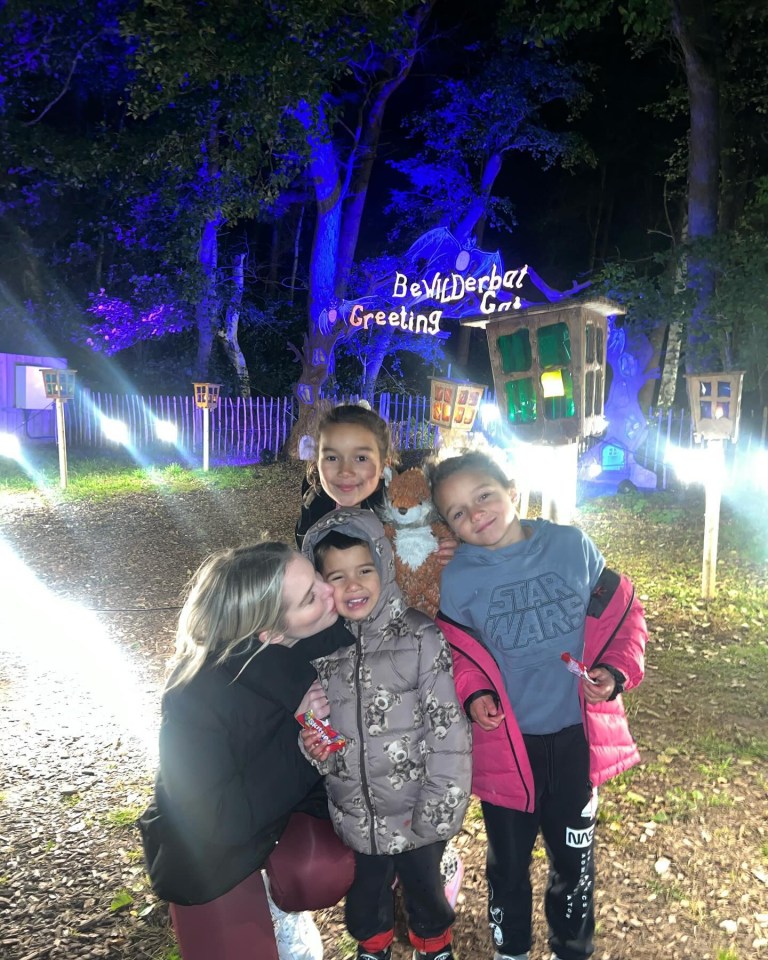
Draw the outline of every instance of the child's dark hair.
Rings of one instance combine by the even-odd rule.
[[[363,546],[370,550],[370,543],[366,540],[349,536],[336,530],[332,530],[321,540],[315,545],[313,550],[314,564],[317,570],[322,574],[324,561],[328,553],[332,549],[345,550],[358,546]]]
[[[330,409],[319,417],[314,430],[315,458],[307,466],[307,478],[310,484],[317,489],[320,485],[317,464],[321,435],[326,428],[331,426],[352,425],[361,427],[369,431],[374,437],[383,464],[397,465],[397,459],[389,425],[382,417],[369,408],[355,404],[343,404]]]
[[[505,488],[509,488],[514,485],[512,480],[508,477],[502,468],[495,460],[485,453],[480,451],[471,451],[462,455],[448,458],[440,462],[428,465],[427,471],[433,502],[436,502],[436,494],[441,484],[456,473],[463,471],[471,471],[485,474]]]

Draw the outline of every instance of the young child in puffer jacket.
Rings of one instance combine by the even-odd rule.
[[[330,704],[330,725],[347,739],[344,748],[332,754],[310,730],[302,733],[305,748],[326,778],[331,818],[339,837],[355,851],[355,879],[346,899],[345,918],[349,932],[358,942],[358,960],[390,960],[394,923],[392,885],[396,874],[402,884],[415,960],[450,960],[454,912],[445,896],[439,866],[446,842],[460,830],[470,794],[471,750],[469,722],[456,697],[449,646],[433,621],[420,611],[406,607],[395,580],[393,552],[380,521],[369,511],[351,508],[336,510],[317,522],[307,533],[302,548],[334,591],[336,608],[356,640],[314,663]]]
[[[594,953],[594,845],[598,785],[640,761],[628,728],[620,694],[642,681],[647,633],[643,610],[628,579],[605,568],[605,560],[591,539],[576,527],[556,525],[545,520],[521,521],[516,511],[516,490],[499,466],[485,454],[475,452],[441,461],[431,473],[432,495],[438,510],[462,543],[442,575],[439,625],[452,647],[458,698],[473,720],[473,793],[481,799],[487,836],[488,916],[497,960],[528,960],[531,945],[532,897],[529,873],[532,849],[541,829],[551,865],[545,900],[552,960],[585,960]]]

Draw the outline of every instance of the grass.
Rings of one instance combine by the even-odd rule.
[[[115,894],[110,904],[110,910],[114,912],[121,910],[133,904],[134,900],[132,895],[127,889],[122,889]]]
[[[143,811],[143,807],[133,806],[118,808],[108,812],[104,818],[105,822],[111,826],[120,829],[131,828],[135,826],[136,821]]]
[[[157,955],[157,960],[183,960],[179,949],[177,945],[173,945],[168,950],[164,950],[161,954]]]
[[[177,462],[156,458],[155,462],[139,465],[126,451],[95,457],[82,457],[72,454],[68,460],[68,485],[66,490],[60,490],[58,456],[55,451],[47,448],[33,453],[26,470],[14,461],[0,459],[0,492],[23,493],[43,489],[52,495],[69,500],[90,500],[157,491],[178,493],[205,490],[247,489],[253,484],[254,466],[215,466],[209,472]]]
[[[337,945],[337,949],[340,960],[353,960],[357,953],[357,949],[358,945],[356,940],[345,930],[339,938]]]

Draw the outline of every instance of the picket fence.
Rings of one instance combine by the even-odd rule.
[[[102,425],[105,418],[120,421],[128,427],[131,446],[135,449],[145,449],[157,446],[156,421],[175,423],[177,434],[176,446],[191,452],[201,449],[203,434],[203,412],[196,407],[192,396],[149,396],[110,394],[81,390],[73,401],[64,405],[68,447],[77,448],[108,448],[115,445],[105,435]],[[266,451],[276,454],[288,438],[298,415],[298,402],[292,397],[221,397],[217,407],[210,412],[210,452],[212,456],[234,460],[256,459]],[[394,443],[398,449],[430,449],[435,443],[437,428],[429,424],[429,401],[428,397],[381,394],[374,407],[391,425]],[[356,402],[361,398],[355,394],[331,398],[336,402]]]
[[[74,449],[111,448],[115,444],[107,439],[102,428],[103,418],[118,420],[128,425],[131,447],[138,450],[156,450],[161,446],[156,436],[156,420],[175,423],[177,434],[176,446],[191,455],[202,451],[203,412],[196,407],[192,396],[144,396],[101,393],[81,390],[75,399],[64,406],[68,446]],[[291,397],[222,397],[216,409],[210,412],[210,451],[212,462],[253,462],[263,458],[265,453],[277,454],[289,436],[297,416],[297,401]],[[437,429],[429,423],[429,397],[383,393],[377,397],[374,407],[391,427],[396,448],[402,451],[434,448]],[[678,409],[649,411],[647,436],[635,453],[636,462],[657,474],[660,489],[667,487],[668,469],[664,458],[668,444],[685,448],[693,444],[690,411]],[[740,436],[738,444],[726,444],[726,461],[731,470],[738,470],[759,447],[766,447],[767,409],[742,412]],[[354,394],[332,398],[338,402],[359,400]]]

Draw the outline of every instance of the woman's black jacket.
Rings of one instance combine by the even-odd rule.
[[[272,643],[251,659],[245,651],[220,666],[204,666],[188,684],[165,691],[162,703],[159,764],[154,799],[139,820],[148,872],[154,891],[165,900],[184,905],[204,903],[223,895],[263,865],[282,833],[291,812],[299,810],[327,818],[327,803],[321,778],[300,752],[295,711],[316,674],[309,660],[353,641],[340,620],[335,626],[290,648]]]

